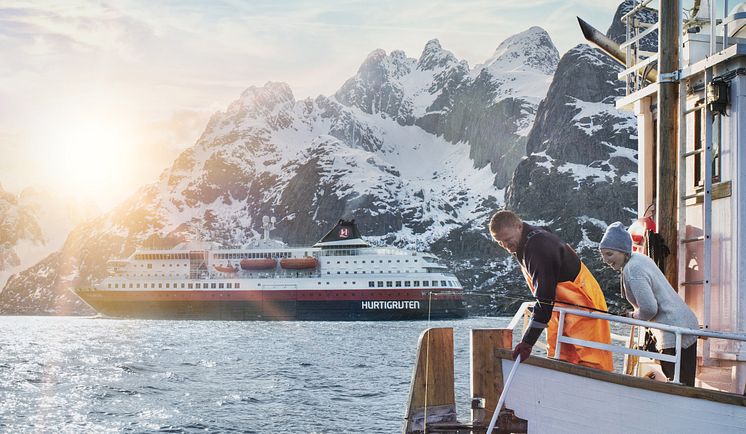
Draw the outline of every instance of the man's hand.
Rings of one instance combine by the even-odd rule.
[[[519,354],[521,358],[521,362],[526,361],[530,357],[533,346],[523,342],[519,342],[515,347],[512,354],[513,360],[516,360]]]

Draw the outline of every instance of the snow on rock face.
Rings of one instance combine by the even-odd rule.
[[[548,34],[542,29],[538,27],[531,27],[530,29],[512,36],[501,43],[493,55],[482,64],[474,68],[473,76],[484,69],[492,75],[492,80],[497,89],[496,95],[496,101],[512,96],[521,97],[537,105],[544,98],[559,61],[559,53]]]
[[[567,52],[560,61],[546,99],[539,105],[534,126],[528,136],[527,155],[518,165],[506,193],[506,206],[528,219],[546,221],[563,239],[579,249],[579,253],[591,270],[603,276],[602,286],[609,287],[613,298],[619,280],[605,272],[594,244],[600,239],[607,224],[619,220],[627,224],[636,216],[628,210],[635,208],[637,192],[637,136],[636,119],[632,113],[619,111],[614,107],[615,98],[624,95],[623,83],[615,78],[622,67],[599,51],[586,45],[579,45]]]
[[[7,192],[0,186],[0,293],[12,274],[23,271],[51,253],[60,249],[72,228],[96,212],[95,207],[49,193],[42,187],[27,187],[17,195]]]

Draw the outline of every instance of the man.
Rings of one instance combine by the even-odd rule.
[[[489,227],[493,239],[504,249],[516,257],[529,287],[537,302],[533,310],[532,320],[521,341],[512,352],[514,360],[519,354],[524,361],[530,356],[532,348],[542,332],[547,327],[548,355],[554,357],[559,315],[553,309],[555,303],[569,307],[580,306],[606,311],[607,307],[603,294],[597,282],[571,247],[554,234],[544,229],[526,224],[515,214],[509,211],[498,211],[492,216]],[[567,314],[563,328],[565,336],[609,344],[611,340],[608,321]],[[611,352],[564,343],[561,345],[560,360],[608,371],[613,371]]]

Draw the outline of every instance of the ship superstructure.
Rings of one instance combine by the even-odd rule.
[[[129,258],[109,261],[110,276],[90,288],[76,288],[76,294],[100,313],[115,317],[171,319],[280,320],[395,320],[460,317],[464,315],[462,296],[463,289],[457,278],[433,254],[394,248],[373,247],[363,240],[354,221],[341,221],[313,247],[288,247],[269,238],[267,228],[263,240],[250,248],[224,249],[213,243],[186,243],[167,250],[136,250]]]

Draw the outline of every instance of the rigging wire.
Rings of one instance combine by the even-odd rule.
[[[493,293],[475,292],[442,291],[428,291],[432,298],[432,293],[436,293],[443,294],[441,293],[459,294],[466,296],[473,296],[498,297],[511,300],[525,302],[534,301],[547,304],[560,304],[590,310],[615,316],[625,316],[605,310],[599,309],[589,306],[555,300],[536,298],[538,297],[526,297],[502,295]]]

